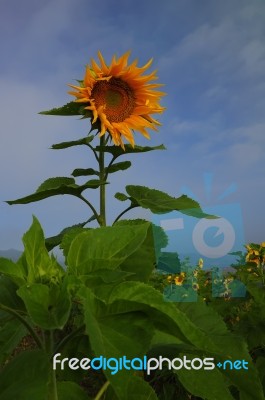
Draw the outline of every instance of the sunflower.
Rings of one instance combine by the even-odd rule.
[[[100,136],[104,135],[107,131],[110,134],[115,145],[120,145],[124,150],[123,137],[134,147],[134,138],[133,131],[137,129],[145,138],[150,138],[147,128],[157,130],[157,126],[162,125],[150,115],[157,113],[162,113],[165,109],[159,105],[160,97],[166,93],[154,90],[162,85],[159,83],[149,83],[157,79],[156,70],[148,75],[142,75],[151,65],[152,59],[147,62],[143,67],[137,67],[137,60],[133,61],[131,65],[127,65],[130,52],[126,53],[119,58],[113,56],[110,66],[106,64],[102,54],[98,51],[98,55],[100,62],[99,66],[93,58],[90,65],[86,67],[84,79],[80,84],[80,86],[68,85],[76,90],[68,93],[78,98],[74,101],[89,104],[84,108],[93,112],[93,123],[100,119]]]

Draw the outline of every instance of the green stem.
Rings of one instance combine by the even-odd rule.
[[[57,386],[56,375],[56,370],[54,370],[51,366],[50,376],[49,387],[48,400],[58,400]],[[53,331],[47,331],[44,331],[44,335],[45,347],[46,351],[51,359],[54,353],[54,346]]]
[[[97,394],[94,400],[100,400],[101,397],[107,389],[110,383],[109,381],[106,381]]]
[[[99,216],[96,210],[92,204],[84,197],[80,194],[81,195],[76,196],[88,205],[92,211],[99,224],[100,225],[101,225],[100,220],[100,214]]]
[[[54,351],[55,354],[59,352],[64,345],[79,333],[83,331],[85,327],[84,323],[83,325],[71,332],[68,336],[64,337],[61,341],[56,347]]]
[[[102,226],[106,226],[106,217],[105,190],[105,185],[103,184],[101,185],[100,186],[100,225]],[[99,175],[100,181],[104,181],[105,176],[104,157],[104,151],[100,150],[99,153]],[[105,140],[104,136],[100,136],[100,147],[104,147],[105,145]]]
[[[113,156],[113,157],[108,165],[106,170],[108,170],[108,168],[112,165],[116,158],[116,157]],[[104,180],[106,181],[108,177],[108,172],[106,172],[104,176]]]
[[[127,212],[132,209],[138,207],[138,205],[132,205],[131,203],[131,205],[118,215],[116,219],[114,220],[113,225]]]
[[[43,349],[43,344],[38,336],[30,324],[16,311],[2,304],[0,304],[0,309],[9,313],[15,316],[27,329],[31,335],[34,339],[37,345],[40,349]]]
[[[92,150],[97,161],[98,162],[99,162],[99,158],[95,150],[92,145],[88,144],[86,145]]]

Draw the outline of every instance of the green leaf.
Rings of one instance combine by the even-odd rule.
[[[24,255],[27,268],[27,282],[32,283],[38,281],[46,281],[46,280],[55,282],[59,280],[64,275],[64,271],[60,265],[57,262],[55,258],[49,256],[45,243],[44,233],[40,224],[36,217],[33,217],[33,222],[29,230],[24,234],[23,238],[24,248]]]
[[[8,356],[10,355],[20,342],[22,338],[26,335],[27,331],[25,327],[18,320],[14,319],[9,320],[4,322],[0,320],[0,363],[3,363]]]
[[[87,231],[92,228],[84,228],[80,226],[74,226],[70,228],[63,236],[62,243],[61,241],[60,247],[63,251],[65,258],[67,257],[70,247],[71,244],[75,237],[81,233],[85,232],[83,231]]]
[[[126,303],[122,309],[118,303],[107,306],[93,295],[92,291],[88,288],[84,288],[78,293],[84,300],[84,306],[86,329],[91,341],[92,347],[96,353],[105,356],[119,357],[126,354],[128,358],[140,357],[144,355],[151,341],[153,333],[152,323],[143,312],[131,311],[130,307],[126,307]]]
[[[89,169],[75,169],[72,173],[71,175],[75,177],[82,176],[96,175],[99,176],[99,172],[92,168],[87,168]]]
[[[218,346],[212,343],[208,336],[191,321],[182,311],[178,309],[174,303],[170,302],[165,302],[162,294],[148,285],[138,282],[125,282],[114,287],[108,299],[104,300],[111,304],[116,301],[131,302],[135,305],[135,309],[141,310],[148,314],[154,323],[158,324],[159,330],[164,324],[164,330],[168,333],[176,336],[185,343],[191,343],[197,347],[204,350],[214,350],[218,351]]]
[[[194,303],[186,303],[182,302],[177,304],[178,309],[184,313],[196,327],[207,334],[209,338],[209,343],[212,342],[217,346],[219,345],[219,350],[215,352],[215,363],[229,359],[233,361],[245,359],[249,364],[249,369],[247,372],[244,370],[220,370],[225,378],[227,378],[235,385],[236,385],[242,394],[247,394],[248,398],[261,399],[261,387],[257,372],[251,361],[246,343],[242,337],[231,334],[220,315],[214,310],[203,302],[198,302]],[[197,383],[195,371],[193,378],[191,374],[190,385],[185,385],[186,389],[190,390],[193,394],[207,398],[207,395],[202,396],[203,390],[206,391],[207,389]],[[201,382],[205,382],[210,373],[205,370],[205,376],[201,378]],[[221,384],[220,377],[213,373],[213,379]],[[184,373],[182,383],[184,384],[188,378]],[[179,372],[183,375],[182,370],[177,371],[178,376]],[[191,385],[195,385],[192,391]],[[203,374],[204,370],[199,372]],[[208,350],[211,351],[210,345]],[[197,389],[201,391],[199,393]]]
[[[75,184],[74,178],[62,177],[58,177],[54,178],[50,178],[43,182],[39,187],[35,193],[22,198],[6,202],[10,205],[17,204],[26,204],[42,200],[46,198],[58,195],[63,195],[67,194],[76,196],[80,195],[82,191],[86,189],[88,185],[79,186]]]
[[[90,338],[92,348],[97,356],[102,356],[108,358],[113,357],[118,358],[126,355],[129,360],[135,357],[142,357],[149,346],[153,333],[153,328],[151,322],[144,313],[138,312],[130,312],[130,307],[120,307],[119,305],[105,306],[103,302],[99,301],[88,288],[83,288],[80,292],[82,299],[83,297],[86,328],[88,334]],[[108,369],[104,371],[115,392],[120,400],[135,399],[156,399],[155,394],[148,384],[132,375],[131,371],[119,370],[116,374]]]
[[[51,147],[51,149],[64,149],[75,146],[83,145],[87,145],[94,139],[94,135],[90,135],[90,136],[85,137],[81,139],[73,141],[69,141],[63,142],[57,144],[53,144]]]
[[[221,316],[212,308],[206,305],[206,303],[200,299],[200,300],[195,303],[191,303],[183,302],[178,304],[178,309],[185,313],[194,324],[199,328],[210,335],[215,336],[225,335],[228,333],[228,329]]]
[[[121,201],[125,201],[131,198],[129,198],[129,197],[124,194],[120,192],[117,192],[114,197],[117,199]]]
[[[234,361],[243,359],[249,363],[249,368],[247,372],[244,370],[239,371],[227,369],[221,371],[240,391],[242,399],[252,399],[259,400],[263,399],[263,392],[261,383],[256,369],[252,363],[246,343],[241,336],[236,336],[227,331],[225,325],[217,314],[211,311],[209,313],[209,321],[207,321],[207,307],[201,303],[194,303],[190,304],[184,303],[167,303],[162,300],[161,294],[151,287],[142,283],[136,282],[124,282],[114,287],[112,291],[104,300],[109,304],[118,302],[122,308],[123,303],[128,307],[127,302],[134,306],[134,310],[142,311],[147,313],[157,328],[161,331],[175,336],[184,343],[191,344],[196,348],[206,353],[216,357],[216,362],[230,359]]]
[[[181,264],[179,258],[178,253],[174,252],[161,252],[157,261],[157,266],[158,270],[164,271],[168,273],[180,273],[181,271]]]
[[[108,182],[99,180],[100,179],[92,179],[88,181],[82,186],[82,190],[89,189],[87,188],[95,189],[102,185],[104,185],[108,184]]]
[[[123,385],[125,382],[125,384],[121,391],[120,388],[117,387],[116,392],[120,392],[121,396],[120,395],[120,400],[126,399],[127,400],[158,400],[158,396],[157,398],[155,391],[144,380],[137,376],[131,376],[124,382],[122,378],[122,376],[117,383],[117,386],[119,385]]]
[[[176,373],[180,380],[183,385],[188,391],[194,395],[204,399],[224,400],[234,400],[234,398],[231,394],[227,386],[227,382],[221,372],[216,368],[210,371],[202,369],[196,370],[187,370],[184,368],[177,370]],[[189,359],[197,358],[197,355],[189,355]],[[181,357],[183,356],[181,353]]]
[[[162,144],[158,146],[151,147],[147,146],[141,147],[143,146],[137,146],[133,147],[129,144],[125,144],[125,150],[124,150],[119,146],[107,146],[101,147],[103,146],[97,146],[95,150],[97,151],[101,151],[111,153],[115,159],[122,155],[132,153],[141,153],[150,151],[155,150],[164,150],[166,149],[164,145]]]
[[[72,178],[66,177],[58,177],[54,178],[50,178],[43,182],[39,187],[35,193],[25,197],[7,202],[9,205],[18,204],[27,204],[33,202],[39,201],[53,196],[62,195],[67,195],[65,194],[76,196],[78,197],[85,190],[90,188],[95,189],[102,185],[108,184],[106,181],[101,181],[97,179],[93,179],[88,181],[83,185],[78,185],[74,183],[76,181]]]
[[[64,236],[72,231],[74,231],[78,230],[79,233],[82,232],[84,225],[89,222],[95,219],[94,215],[92,220],[91,218],[90,221],[86,221],[82,223],[76,224],[69,227],[65,228],[57,235],[45,239],[45,245],[48,251],[52,250],[55,247],[61,244],[62,241]]]
[[[77,275],[81,275],[105,268],[113,269],[117,269],[123,261],[125,261],[145,240],[150,224],[146,223],[138,226],[121,226],[103,227],[91,230],[80,234],[72,241],[67,258],[67,263],[69,267],[69,272]]]
[[[202,210],[197,202],[184,195],[178,198],[175,198],[161,191],[155,189],[151,189],[144,186],[126,185],[126,190],[132,200],[140,206],[149,209],[152,213],[157,214],[161,214],[170,212],[175,210],[183,213],[189,215],[199,218],[217,218],[207,214],[205,214]]]
[[[129,279],[136,280],[144,281],[144,282],[148,280],[154,268],[156,258],[154,249],[154,245],[152,225],[150,223],[147,233],[146,238],[138,249],[134,252],[120,265],[120,269],[124,271],[134,273]],[[116,222],[115,226],[140,226],[147,223],[147,221],[139,219],[134,220],[123,220]]]
[[[0,273],[4,274],[5,276],[9,276],[13,281],[15,283],[19,286],[20,285],[25,284],[25,278],[23,269],[16,263],[8,259],[1,257],[0,258]]]
[[[50,110],[46,111],[42,111],[38,114],[44,115],[48,115],[65,116],[69,116],[82,115],[86,114],[91,116],[92,118],[92,114],[93,113],[88,110],[84,110],[84,105],[73,101],[74,102],[70,102],[63,106],[58,108],[54,108]]]
[[[58,381],[57,384],[58,400],[87,400],[91,399],[92,400],[92,398],[87,395],[81,388],[80,386],[75,383],[70,381],[66,381],[62,382]]]
[[[153,224],[152,225],[154,240],[155,249],[157,257],[157,259],[161,252],[162,247],[163,248],[166,248],[168,244],[168,238],[165,232],[160,226]]]
[[[90,287],[95,293],[95,291],[98,287],[102,287],[105,284],[110,284],[119,283],[134,275],[134,273],[127,272],[116,270],[102,269],[98,271],[95,271],[97,272],[87,274],[81,277],[82,281],[85,285],[86,287]]]
[[[23,310],[25,309],[23,303],[19,297],[18,297],[16,292],[18,287],[17,286],[9,277],[2,275],[0,275],[0,304],[15,310]]]
[[[39,284],[33,284],[31,285],[26,285],[21,287],[17,292],[24,302],[29,315],[33,322],[40,327],[44,329],[62,329],[66,323],[69,317],[71,306],[71,300],[65,284],[63,284],[59,287],[54,285],[49,287],[47,285]]]
[[[0,374],[0,396],[1,400],[14,400],[12,399],[23,400],[35,399],[42,400],[47,400],[48,392],[48,385],[50,369],[50,364],[46,353],[39,350],[27,351],[22,352],[7,364],[2,370]]]
[[[260,378],[263,382],[264,390],[265,388],[265,358],[263,357],[258,357],[256,361],[256,366],[258,370],[260,377]]]
[[[113,164],[110,166],[106,168],[105,167],[105,172],[108,173],[113,173],[121,170],[125,170],[129,168],[131,166],[131,162],[129,161],[123,161],[125,162],[120,162]]]

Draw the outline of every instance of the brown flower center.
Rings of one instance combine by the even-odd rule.
[[[94,86],[91,93],[91,97],[94,101],[97,108],[104,105],[104,112],[107,118],[111,122],[122,122],[131,115],[134,109],[135,105],[135,98],[133,89],[125,82],[119,78],[112,78],[108,81],[97,81]]]

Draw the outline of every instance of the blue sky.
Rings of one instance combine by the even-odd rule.
[[[123,158],[133,160],[133,168],[112,176],[108,187],[109,205],[109,222],[124,206],[112,198],[115,191],[123,191],[125,184],[138,184],[166,191],[175,197],[190,189],[203,207],[218,205],[221,213],[222,205],[239,203],[242,210],[245,241],[260,242],[265,240],[264,231],[265,71],[265,1],[227,0],[220,1],[198,0],[103,0],[97,2],[86,0],[48,0],[44,2],[32,0],[9,0],[0,4],[0,49],[1,53],[0,74],[0,111],[1,121],[0,172],[1,191],[0,216],[0,249],[22,248],[21,237],[31,223],[33,213],[40,220],[47,236],[57,234],[62,228],[87,219],[87,209],[78,200],[65,196],[45,200],[36,204],[9,206],[3,201],[14,199],[34,192],[41,182],[52,176],[69,176],[73,169],[93,166],[92,157],[81,148],[55,151],[49,149],[51,144],[83,137],[89,130],[88,122],[71,118],[40,116],[37,112],[67,103],[72,99],[67,93],[67,84],[83,77],[84,67],[100,50],[108,62],[114,53],[120,55],[131,49],[130,62],[138,57],[140,66],[153,57],[153,69],[158,69],[159,82],[164,83],[167,95],[161,102],[167,109],[159,119],[163,124],[158,133],[152,133],[150,142],[138,135],[135,143],[143,145],[165,144],[167,151],[154,152]],[[222,199],[218,199],[232,183],[236,187],[235,191]],[[131,216],[151,218],[147,211],[137,210]],[[93,191],[90,198],[96,202],[98,197]],[[205,184],[205,173],[209,174]]]

